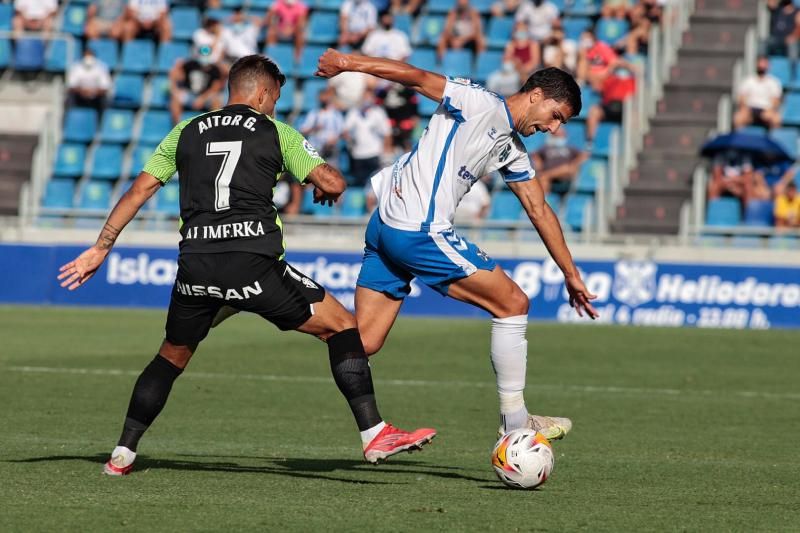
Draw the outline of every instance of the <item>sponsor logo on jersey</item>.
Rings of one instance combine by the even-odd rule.
[[[303,147],[306,152],[313,158],[320,158],[319,154],[315,148],[306,140],[304,140],[303,143]]]
[[[461,166],[457,175],[458,177],[470,182],[470,183],[474,183],[478,178],[469,172],[466,168],[466,166]]]
[[[261,221],[244,221],[215,225],[188,227],[184,236],[184,240],[199,239],[223,239],[256,237],[265,235],[264,227]]]
[[[175,283],[175,288],[178,293],[188,296],[206,296],[221,299],[228,301],[235,300],[247,300],[252,296],[256,296],[264,292],[258,281],[251,285],[246,286],[239,289],[224,289],[216,286],[190,285],[179,281]]]
[[[497,129],[494,127],[492,127],[491,130],[488,131],[487,134],[492,140],[495,140],[496,139]]]

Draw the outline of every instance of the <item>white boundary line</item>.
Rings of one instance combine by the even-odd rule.
[[[618,387],[612,386],[531,384],[527,386],[529,390],[542,390],[554,392],[571,392],[593,394],[626,394],[648,396],[713,396],[722,397],[727,396],[753,399],[800,400],[800,393],[775,393],[760,391],[727,391],[657,388]],[[184,377],[206,379],[226,379],[316,384],[333,382],[331,377],[305,376],[288,376],[264,374],[235,374],[188,372]],[[23,373],[65,374],[80,375],[137,377],[142,372],[117,369],[101,369],[19,366],[9,366],[7,370]],[[496,384],[489,382],[478,382],[460,381],[375,379],[374,383],[378,385],[419,387],[454,388],[494,388]]]

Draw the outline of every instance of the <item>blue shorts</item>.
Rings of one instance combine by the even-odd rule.
[[[416,277],[443,295],[447,295],[450,284],[479,270],[493,271],[497,263],[474,244],[459,236],[452,230],[431,233],[399,230],[386,225],[375,210],[368,224],[365,237],[365,251],[357,285],[390,295],[396,298],[405,298],[411,291],[410,281]]]

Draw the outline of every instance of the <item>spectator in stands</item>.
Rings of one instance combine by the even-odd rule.
[[[258,53],[258,42],[261,26],[263,19],[260,17],[246,17],[240,7],[234,9],[232,16],[222,29],[222,38],[224,45],[224,54],[227,60],[234,62],[238,59],[245,56]]]
[[[402,31],[393,28],[394,20],[393,15],[388,12],[381,15],[380,22],[380,27],[371,31],[367,36],[362,47],[362,52],[366,55],[376,57],[382,57],[402,61],[406,61],[412,52],[408,36]]]
[[[350,155],[350,169],[351,185],[363,187],[369,178],[382,167],[383,160],[392,158],[392,149],[391,126],[387,115],[383,108],[375,104],[373,92],[368,90],[364,95],[362,103],[359,107],[350,109],[345,116],[344,131],[344,137],[347,142]]]
[[[375,79],[366,74],[358,72],[343,72],[330,79],[329,86],[333,88],[335,92],[337,106],[345,112],[352,108],[360,105],[362,101],[365,91],[370,90],[374,87]],[[358,50],[354,50],[353,53],[358,54]]]
[[[522,84],[519,74],[513,62],[504,60],[501,66],[501,68],[491,73],[488,78],[486,84],[487,89],[502,96],[507,97],[519,91]]]
[[[565,128],[559,128],[556,132],[546,137],[545,145],[539,150],[533,153],[532,157],[537,176],[545,193],[549,192],[555,188],[557,192],[563,193],[568,191],[578,174],[581,164],[587,159],[587,154],[576,148],[568,145],[567,134]],[[558,186],[553,187],[554,183]]]
[[[189,108],[194,110],[215,109],[222,107],[222,90],[224,86],[224,77],[222,69],[211,60],[212,49],[208,46],[194,47],[193,57],[187,60],[178,60],[170,71],[170,109],[174,123],[180,122],[184,109]]]
[[[633,55],[637,54],[646,55],[648,50],[650,32],[653,21],[648,17],[646,4],[642,3],[635,6],[630,10],[629,14],[630,28],[628,33],[618,41],[617,45],[623,48],[627,54]]]
[[[100,114],[105,104],[106,96],[111,87],[111,79],[108,67],[96,58],[90,47],[86,47],[82,59],[69,67],[66,78],[68,90],[68,105],[78,107],[87,107],[95,109]]]
[[[411,140],[413,132],[419,121],[418,110],[418,97],[416,91],[399,84],[390,84],[379,88],[376,94],[378,105],[382,106],[386,112],[389,119],[392,131],[392,143],[395,150],[404,153],[411,150]]]
[[[299,59],[305,44],[305,35],[309,8],[302,0],[277,0],[268,11],[266,19],[267,35],[267,45],[273,45],[279,42],[294,42],[295,59]]]
[[[437,48],[439,58],[443,57],[445,52],[451,49],[456,50],[467,48],[475,54],[483,52],[486,48],[486,43],[482,28],[482,24],[479,12],[471,6],[469,0],[457,0],[456,5],[448,13]]]
[[[604,0],[601,9],[601,17],[606,18],[610,18],[625,19],[632,4],[631,0]]]
[[[735,150],[730,150],[726,152],[721,152],[715,156],[713,161],[711,178],[708,184],[707,195],[709,200],[725,196],[739,199],[743,206],[752,199],[760,200],[769,199],[770,193],[763,176],[760,172],[754,169],[752,161],[748,154]]]
[[[154,38],[162,42],[171,41],[172,29],[167,0],[129,0],[125,15],[123,34],[123,40],[127,41],[139,38]]]
[[[208,46],[211,50],[210,61],[218,65],[222,60],[225,53],[225,44],[223,40],[223,28],[221,24],[217,19],[211,18],[205,18],[201,27],[194,31],[192,37],[192,43],[195,49]]]
[[[550,37],[541,43],[542,53],[542,61],[544,67],[554,67],[574,73],[576,72],[578,63],[578,45],[573,39],[567,39],[559,20],[554,25]]]
[[[391,11],[395,13],[406,13],[410,15],[417,15],[420,10],[422,4],[424,0],[391,0]]]
[[[90,40],[107,36],[115,40],[122,40],[126,0],[101,0],[92,3],[88,6],[84,31],[86,38]]]
[[[531,39],[524,22],[516,22],[511,41],[506,45],[503,58],[503,62],[511,62],[516,69],[520,79],[527,80],[530,75],[541,62],[541,49],[539,43]]]
[[[551,33],[554,22],[559,19],[559,11],[557,6],[548,0],[525,0],[516,12],[515,21],[524,23],[531,38],[536,41],[541,41],[549,38]]]
[[[340,30],[339,41],[340,46],[348,45],[354,48],[360,48],[366,37],[377,25],[377,8],[368,0],[345,0],[340,9],[340,22],[339,26]]]
[[[490,9],[492,16],[497,18],[504,17],[508,15],[512,15],[516,13],[520,6],[522,0],[498,0],[497,2],[493,3]]]
[[[800,37],[800,8],[794,5],[793,0],[767,0],[770,11],[770,30],[767,40],[767,55],[787,55],[794,60],[798,60],[798,41]]]
[[[486,175],[472,184],[471,188],[463,197],[456,208],[455,219],[455,223],[475,223],[485,219],[489,212],[491,204],[491,196],[487,185],[491,184],[491,175]]]
[[[756,74],[745,78],[739,88],[737,97],[738,105],[733,119],[735,128],[740,128],[751,124],[761,126],[770,129],[780,126],[782,118],[780,112],[780,106],[783,90],[780,80],[769,74],[769,59],[765,56],[760,56],[757,61]]]
[[[595,34],[593,30],[587,30],[583,32],[579,45],[579,58],[577,78],[581,81],[588,82],[594,90],[600,92],[602,89],[603,83],[613,70],[620,60],[619,56],[610,45],[596,38]]]
[[[301,132],[325,160],[334,160],[337,155],[337,145],[342,135],[344,124],[344,117],[340,110],[335,107],[335,94],[332,88],[327,88],[319,93],[319,106],[308,113],[299,128]]]
[[[800,227],[800,196],[797,192],[797,188],[793,172],[788,180],[782,179],[775,187],[775,200],[773,213],[776,227]]]
[[[594,105],[589,109],[586,126],[587,150],[591,150],[598,126],[602,121],[618,123],[622,121],[624,102],[636,92],[636,75],[634,66],[624,61],[620,60],[615,68],[613,73],[604,80],[601,91],[601,100],[599,104]]]
[[[15,14],[12,22],[12,26],[15,33],[21,33],[26,31],[50,33],[52,29],[54,20],[58,7],[57,0],[14,0],[14,8]]]
[[[645,17],[653,24],[660,24],[663,14],[663,5],[668,3],[663,0],[640,0],[638,4],[632,9],[641,9],[643,12]]]

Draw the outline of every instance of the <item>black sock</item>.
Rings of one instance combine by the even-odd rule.
[[[177,367],[159,354],[148,365],[139,376],[133,390],[121,436],[118,442],[118,446],[124,446],[135,452],[139,440],[161,411],[165,404],[175,379],[184,371]]]
[[[339,389],[347,400],[358,425],[359,430],[363,431],[379,424],[382,420],[377,407],[369,364],[357,329],[353,328],[339,332],[328,339],[329,356],[332,374]]]

